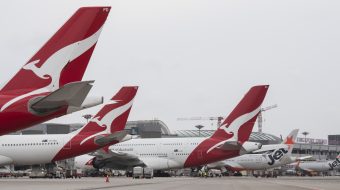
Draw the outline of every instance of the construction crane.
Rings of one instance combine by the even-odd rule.
[[[275,104],[270,106],[263,108],[262,107],[258,115],[258,132],[262,133],[263,119],[262,112],[264,112],[274,108],[278,107],[277,104]]]
[[[195,117],[181,118],[177,118],[177,120],[181,121],[196,120],[206,120],[217,121],[217,129],[221,124],[221,123],[224,118],[220,116],[216,117]]]

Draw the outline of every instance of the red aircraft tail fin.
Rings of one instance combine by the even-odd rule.
[[[230,138],[234,138],[236,142],[237,141],[242,143],[248,140],[253,128],[254,124],[259,113],[261,109],[261,105],[264,99],[268,89],[269,85],[262,85],[258,86],[255,86],[251,88],[239,103],[224,121],[222,124],[212,136],[211,138],[215,138],[223,140],[226,140]]]
[[[34,91],[37,93],[42,93],[48,91],[53,91],[70,82],[80,81],[82,78],[95,47],[101,31],[108,15],[110,11],[110,7],[83,7],[76,11],[74,15],[44,44],[41,48],[19,71],[0,91],[0,93],[22,95]]]
[[[134,86],[125,87],[121,88],[117,94],[111,98],[110,102],[105,105],[80,131],[79,136],[85,137],[80,144],[84,143],[88,140],[94,137],[98,138],[101,134],[106,137],[108,135],[110,138],[121,139],[127,134],[122,132],[124,129],[132,106],[134,98],[137,92],[138,87]]]

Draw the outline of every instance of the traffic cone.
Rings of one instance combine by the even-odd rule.
[[[109,176],[107,174],[105,181],[107,183],[109,183]]]

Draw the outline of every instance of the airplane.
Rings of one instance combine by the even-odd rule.
[[[73,157],[94,151],[105,146],[114,144],[129,138],[124,130],[138,87],[132,86],[130,87],[122,87],[119,92],[111,98],[111,100],[85,125],[81,128],[68,134],[24,135],[5,135],[0,137],[0,166],[12,164],[17,165],[29,165],[51,163],[61,160]]]
[[[95,156],[87,155],[83,155],[75,158],[76,167],[81,168],[87,165],[91,165],[96,168],[130,169],[136,166],[148,167],[157,170],[195,167],[237,156],[261,148],[261,144],[248,141],[251,132],[268,89],[269,85],[262,85],[252,87],[222,124],[211,137],[207,138],[203,137],[187,138],[158,138],[134,139],[101,149],[92,154]]]
[[[267,145],[262,145],[261,149],[257,150],[252,153],[221,161],[216,163],[208,164],[207,168],[218,168],[223,170],[227,169],[232,171],[253,170],[264,170],[277,167],[296,162],[298,160],[303,160],[311,157],[310,156],[298,158],[291,155],[295,141],[296,141],[297,136],[299,129],[294,129],[286,138],[281,144]]]
[[[295,165],[295,169],[298,170],[306,171],[307,173],[311,174],[315,172],[324,172],[331,171],[335,169],[339,169],[340,167],[340,154],[334,159],[336,160],[326,161],[312,161],[304,162],[298,161]]]
[[[73,16],[47,41],[41,48],[16,74],[9,82],[0,87],[0,135],[2,135],[35,125],[57,117],[87,108],[95,106],[103,103],[103,97],[87,97],[94,81],[81,81],[95,47],[98,39],[111,7],[84,7],[77,10]]]

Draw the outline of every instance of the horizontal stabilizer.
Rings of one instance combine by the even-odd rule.
[[[74,82],[67,84],[48,95],[44,97],[31,100],[30,107],[34,111],[39,113],[43,113],[51,111],[60,108],[64,106],[71,106],[80,107],[87,96],[89,92],[92,87],[92,83],[95,81],[82,81],[78,82]]]
[[[219,148],[217,149],[228,150],[239,150],[241,147],[242,146],[239,142],[235,141],[227,141],[225,142],[220,146],[216,148]]]
[[[240,149],[242,145],[237,141],[224,140],[226,141],[222,141],[216,144],[209,149],[208,149],[207,153],[208,153],[213,150],[215,149],[226,150],[226,151],[231,150],[240,150]]]
[[[242,145],[236,141],[228,141],[224,143],[220,148],[220,149],[227,150],[239,150]]]
[[[225,151],[227,151],[240,150],[240,154],[244,154],[252,152],[257,150],[261,148],[262,146],[262,144],[261,143],[245,141],[246,142],[241,143],[238,141],[234,141],[224,140],[226,141],[222,141],[209,149],[207,152],[209,152],[213,150],[214,149],[219,149]]]
[[[98,136],[94,139],[95,143],[101,146],[103,146],[111,143],[115,141],[118,141],[119,142],[128,134],[127,131],[126,131],[122,130],[124,131],[119,131],[112,134],[106,135],[105,137],[104,135]]]

